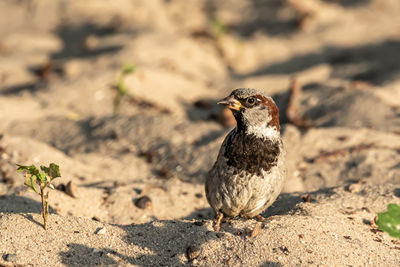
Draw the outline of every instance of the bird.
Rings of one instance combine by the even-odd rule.
[[[239,217],[263,219],[260,214],[274,202],[280,193],[286,176],[286,170],[284,161],[285,155],[283,144],[280,134],[279,110],[273,99],[257,89],[247,88],[239,88],[232,91],[230,95],[217,103],[224,106],[231,110],[237,123],[235,128],[228,133],[223,142],[216,160],[213,166],[206,176],[205,191],[208,202],[215,212],[214,225],[214,230],[219,232],[222,219]]]

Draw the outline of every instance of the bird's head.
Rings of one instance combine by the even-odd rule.
[[[262,92],[256,89],[244,88],[240,88],[232,91],[232,93],[218,103],[227,107],[232,111],[237,123],[238,129],[244,129],[244,130],[260,128],[274,130],[279,133],[280,128],[279,121],[279,110],[272,98],[267,96]]]

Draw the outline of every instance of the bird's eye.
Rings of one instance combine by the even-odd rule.
[[[255,104],[256,103],[256,99],[254,97],[250,97],[246,99],[246,102],[251,105]]]

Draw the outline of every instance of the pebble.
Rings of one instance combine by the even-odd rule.
[[[348,188],[348,190],[352,193],[356,193],[360,192],[361,188],[361,185],[357,183],[353,184],[350,184]]]
[[[193,261],[194,259],[198,258],[201,253],[202,250],[200,246],[196,245],[190,245],[187,249],[187,257],[189,261]]]
[[[3,257],[4,260],[10,262],[15,262],[19,259],[18,258],[17,254],[5,254]]]
[[[71,181],[69,181],[66,186],[65,189],[65,193],[74,198],[77,198],[77,187],[75,183]]]
[[[280,246],[279,248],[283,254],[284,253],[286,255],[290,254],[289,253],[289,251],[287,247],[285,246]]]
[[[100,228],[96,231],[97,236],[98,235],[104,235],[108,232],[107,231],[105,227],[102,227]]]
[[[152,203],[151,199],[147,196],[142,196],[144,197],[141,197],[135,201],[135,204],[138,208],[143,209],[151,209],[152,205]]]

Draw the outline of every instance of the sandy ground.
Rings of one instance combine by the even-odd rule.
[[[71,266],[104,265],[173,266],[189,265],[200,266],[400,266],[400,242],[379,231],[373,223],[377,212],[384,211],[388,203],[400,203],[400,22],[397,18],[400,11],[400,2],[396,0],[319,0],[297,1],[263,0],[259,1],[129,0],[98,1],[46,0],[0,1],[0,266]],[[253,87],[261,89],[274,98],[280,108],[282,132],[287,153],[288,176],[282,194],[272,207],[263,214],[265,222],[239,219],[224,223],[220,233],[213,232],[211,221],[213,214],[204,196],[204,178],[214,161],[223,138],[232,127],[228,114],[215,104],[218,100],[237,87]],[[15,164],[48,165],[51,161],[60,165],[62,177],[54,181],[58,189],[50,192],[50,222],[47,232],[42,227],[40,198],[25,188],[23,175],[16,172]],[[113,114],[114,88],[121,68],[126,62],[135,65],[138,70],[125,78],[130,94],[122,101],[120,114]],[[70,181],[73,188],[72,196],[64,189]]]

